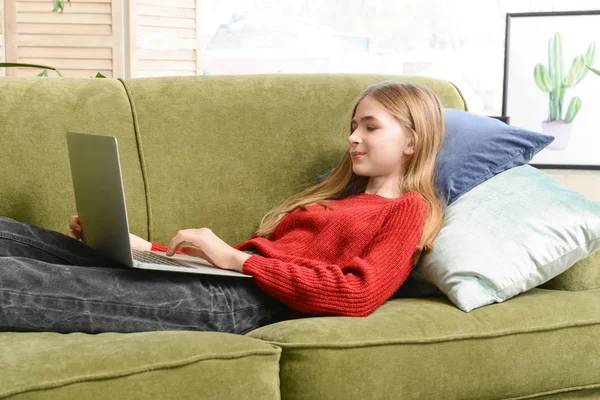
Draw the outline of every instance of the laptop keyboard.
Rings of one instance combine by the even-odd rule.
[[[133,257],[136,261],[165,265],[171,265],[189,268],[195,268],[194,266],[174,260],[166,259],[160,256],[148,251],[142,251],[134,249],[132,251]]]

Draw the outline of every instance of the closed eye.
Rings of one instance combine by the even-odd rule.
[[[377,127],[369,126],[367,126],[366,129],[370,132],[378,129]],[[357,128],[355,124],[351,125],[351,133],[355,131]]]

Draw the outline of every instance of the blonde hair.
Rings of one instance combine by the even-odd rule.
[[[368,96],[376,101],[395,117],[414,144],[414,153],[407,158],[404,177],[397,182],[400,193],[415,191],[421,195],[430,208],[421,238],[415,253],[415,262],[420,257],[421,251],[433,251],[433,242],[440,230],[443,222],[443,205],[435,184],[435,168],[437,157],[445,135],[443,107],[439,99],[432,90],[422,85],[407,82],[393,81],[385,81],[370,86],[364,90],[354,103],[352,113],[352,119],[360,102]],[[356,175],[353,171],[353,163],[347,150],[341,160],[329,176],[322,181],[288,198],[284,203],[267,213],[263,218],[260,226],[255,233],[256,236],[267,237],[272,233],[283,218],[296,209],[306,210],[307,205],[318,203],[329,209],[325,200],[343,198],[364,192],[370,177]]]

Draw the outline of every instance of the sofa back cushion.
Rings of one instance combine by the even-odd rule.
[[[353,103],[362,91],[371,84],[390,79],[411,81],[430,86],[440,97],[444,106],[464,110],[466,106],[461,94],[451,83],[430,78],[357,74],[205,76],[127,79],[125,83],[131,98],[139,136],[149,194],[151,240],[168,243],[179,229],[207,227],[228,243],[236,244],[250,237],[257,228],[263,216],[290,196],[313,184],[315,176],[334,167],[346,150]]]
[[[0,80],[0,166],[0,215],[36,224],[49,229],[65,232],[68,227],[68,216],[76,214],[66,139],[66,132],[70,130],[80,132],[113,135],[118,139],[131,230],[141,236],[147,236],[147,214],[144,189],[131,111],[126,93],[120,81],[111,79],[67,78],[37,78],[5,77]]]

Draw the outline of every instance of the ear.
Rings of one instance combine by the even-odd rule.
[[[412,134],[408,133],[407,134],[409,135],[408,139],[409,139],[405,149],[404,148],[403,154],[408,155],[413,155],[415,151],[414,142],[415,144],[415,138]]]
[[[414,139],[411,137],[409,142],[403,152],[406,155],[410,155],[414,154],[415,149],[414,146]]]

